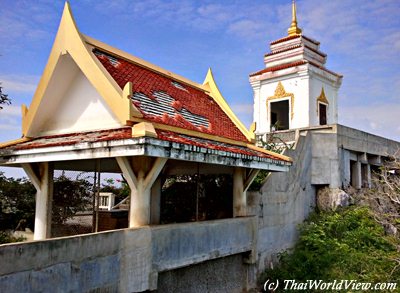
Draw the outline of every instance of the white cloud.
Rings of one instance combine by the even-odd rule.
[[[5,91],[8,92],[29,93],[33,94],[35,91],[40,78],[39,76],[31,75],[17,75],[14,74],[10,75],[0,75],[0,82],[2,87],[4,87]]]
[[[12,51],[18,49],[25,49],[20,45],[25,44],[20,40],[24,40],[36,44],[48,39],[52,29],[58,24],[57,18],[59,17],[58,7],[51,5],[45,1],[38,1],[34,3],[23,1],[19,1],[11,2],[3,5],[0,11],[0,17],[2,20],[2,24],[0,27],[0,49],[2,53]]]
[[[0,119],[3,119],[3,117],[20,117],[21,115],[21,108],[20,106],[12,105],[3,105],[3,110],[0,110],[2,112],[0,112],[1,114]]]
[[[400,142],[399,112],[400,114],[400,103],[388,104],[390,103],[375,105],[364,105],[340,108],[339,115],[339,122],[342,124],[359,129],[396,140]]]
[[[0,134],[1,140],[7,140],[2,138],[7,137],[7,139],[11,139],[13,136],[15,139],[15,135],[10,136],[11,133],[18,133],[21,129],[21,113],[20,106],[12,105],[5,105],[1,111],[0,109]]]

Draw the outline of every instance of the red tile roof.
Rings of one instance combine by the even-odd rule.
[[[320,69],[329,73],[338,77],[343,77],[343,75],[339,74],[325,68],[325,67],[318,64],[314,62],[310,61],[309,62],[310,64]]]
[[[270,42],[270,45],[273,45],[283,42],[287,41],[298,38],[302,35],[293,35],[291,36],[287,36],[283,38]]]
[[[272,155],[250,149],[246,147],[233,145],[200,138],[193,137],[169,131],[165,131],[157,130],[158,138],[163,140],[189,145],[215,150],[232,153],[255,157],[268,158],[278,160],[282,160]]]
[[[278,50],[268,53],[267,52],[264,56],[266,57],[274,55],[288,51],[299,48],[303,47],[302,46],[301,44],[297,44],[297,45],[292,46],[284,49]],[[324,57],[328,56],[324,53],[320,51],[314,49],[309,46],[304,45],[304,47],[318,54],[323,57]]]
[[[278,50],[268,53],[267,53],[264,55],[265,57],[277,54],[288,51],[302,47],[301,43],[296,45],[292,46],[284,49]]]
[[[125,127],[123,128],[110,130],[96,131],[81,133],[75,133],[60,135],[38,137],[27,142],[23,142],[1,149],[2,152],[36,149],[52,147],[73,146],[86,143],[94,143],[108,141],[116,141],[126,139],[132,139],[132,127]],[[158,137],[155,139],[208,149],[208,150],[226,152],[219,155],[230,156],[235,156],[240,155],[252,157],[247,159],[261,160],[259,159],[271,159],[277,161],[283,161],[282,159],[276,156],[251,149],[247,147],[218,142],[211,140],[184,135],[169,131],[157,130]],[[194,149],[191,151],[199,151]]]
[[[126,139],[132,138],[132,127],[125,127],[118,129],[106,130],[90,132],[74,133],[60,135],[46,136],[36,138],[26,142],[24,142],[4,148],[4,149],[21,150],[43,148],[48,147],[52,147],[74,145],[81,143],[90,143],[106,141]]]
[[[284,64],[279,65],[263,69],[263,70],[250,74],[250,77],[260,75],[264,73],[269,72],[285,69],[302,65],[308,63],[308,62],[304,60],[300,60],[295,62]]]
[[[213,99],[205,92],[199,89],[186,84],[182,84],[169,77],[165,76],[160,73],[126,60],[117,56],[112,56],[95,48],[94,52],[98,59],[122,89],[127,82],[132,82],[134,94],[132,100],[134,104],[141,112],[146,120],[150,122],[154,122],[218,136],[240,141],[247,142],[247,138],[243,134]]]
[[[293,35],[291,36],[287,36],[283,38],[270,42],[270,45],[274,45],[280,43],[294,39],[302,37],[310,42],[315,43],[313,44],[318,45],[321,43],[315,40],[310,38],[303,35]]]

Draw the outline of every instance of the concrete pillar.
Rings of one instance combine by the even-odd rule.
[[[52,210],[53,188],[53,177],[54,171],[52,163],[45,162],[43,163],[39,163],[37,168],[31,164],[23,164],[22,166],[36,189],[36,203],[35,212],[34,235],[34,240],[42,240],[51,237],[51,218]]]
[[[369,164],[363,164],[362,167],[362,175],[363,187],[370,188],[371,188],[371,165]]]
[[[160,176],[155,182],[152,187],[151,190],[151,198],[150,200],[151,208],[150,223],[156,225],[160,224],[160,214],[161,194],[161,187],[162,189]]]
[[[352,179],[351,177],[352,182],[352,186],[357,189],[360,189],[362,185],[361,167],[361,162],[357,161],[352,164]]]
[[[236,167],[234,168],[233,179],[233,216],[235,217],[246,216],[247,214],[247,208],[246,193],[244,189],[244,169],[242,168]]]
[[[161,172],[167,161],[165,158],[158,158],[153,161],[148,157],[137,157],[133,163],[126,157],[117,157],[116,159],[131,190],[130,200],[129,223],[130,228],[143,226],[150,224],[150,210],[151,188]],[[135,175],[133,166],[137,170]]]
[[[131,189],[130,209],[129,214],[129,227],[137,227],[151,224],[150,223],[150,198],[151,190],[144,185],[145,178],[144,176],[144,172],[141,170],[138,175],[136,188]]]

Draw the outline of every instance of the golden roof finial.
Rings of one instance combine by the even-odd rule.
[[[291,25],[288,30],[288,36],[297,35],[301,34],[302,30],[297,26],[296,6],[295,0],[292,0],[292,20]]]

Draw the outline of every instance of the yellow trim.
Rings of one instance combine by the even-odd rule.
[[[296,5],[295,0],[294,0],[292,2],[292,20],[291,25],[288,30],[288,35],[290,36],[294,35],[298,35],[302,33],[302,31],[297,25]]]
[[[255,133],[257,124],[258,123],[254,122],[250,125],[249,132],[254,133]]]
[[[74,21],[69,4],[66,2],[57,34],[47,63],[33,98],[31,105],[23,118],[22,127],[23,135],[30,136],[36,136],[36,133],[31,133],[32,128],[36,114],[40,106],[46,106],[41,104],[57,64],[62,55],[69,54],[80,69],[94,87],[103,98],[122,125],[134,115],[142,118],[142,114],[134,106],[129,99],[123,97],[123,92],[116,82],[110,75],[91,51],[82,37]]]
[[[29,141],[32,139],[25,137],[23,137],[21,138],[9,141],[2,143],[0,143],[0,149],[3,148],[11,146],[17,144]]]
[[[155,128],[161,130],[175,132],[181,134],[200,138],[207,139],[219,142],[226,143],[234,145],[242,146],[246,146],[248,144],[245,142],[238,141],[218,136],[200,132],[195,131],[182,128],[174,126],[167,125],[159,123],[152,123]],[[142,118],[133,118],[129,121],[132,122],[148,122],[148,121]]]
[[[287,97],[290,97],[291,101],[291,120],[293,119],[294,113],[294,94],[292,93],[287,93],[284,88],[281,82],[279,80],[277,87],[276,87],[274,95],[267,98],[266,105],[268,110],[268,102],[272,100],[279,99]]]
[[[317,99],[317,105],[318,103],[319,102],[329,105],[329,102],[326,96],[324,91],[324,87],[322,85],[321,93]]]
[[[144,137],[144,136],[157,138],[157,134],[156,132],[153,124],[149,122],[143,122],[133,125],[132,130],[132,137]]]
[[[184,77],[169,71],[151,63],[139,58],[121,50],[104,43],[93,38],[82,34],[81,36],[83,37],[87,44],[93,46],[113,55],[116,55],[128,61],[151,70],[167,77],[175,80],[179,82],[196,88],[200,90],[209,92],[207,88],[200,84],[192,81]]]
[[[251,132],[247,129],[233,112],[224,98],[218,88],[214,79],[211,68],[209,68],[205,79],[203,83],[204,86],[208,86],[211,96],[214,100],[231,120],[247,139],[249,142],[254,143],[255,141],[255,134]]]
[[[261,148],[251,144],[247,144],[247,147],[253,150],[267,154],[278,158],[285,161],[289,162],[293,162],[293,161],[290,157],[277,153],[267,150],[263,148]]]
[[[225,143],[238,146],[246,147],[256,151],[262,152],[267,154],[289,162],[293,162],[291,158],[277,153],[272,152],[248,143],[234,140],[218,136],[208,134],[204,133],[173,126],[157,123],[152,123],[155,129],[174,132],[180,134],[211,140],[218,142]],[[130,122],[138,122],[140,123],[147,121],[142,118],[133,118]]]

